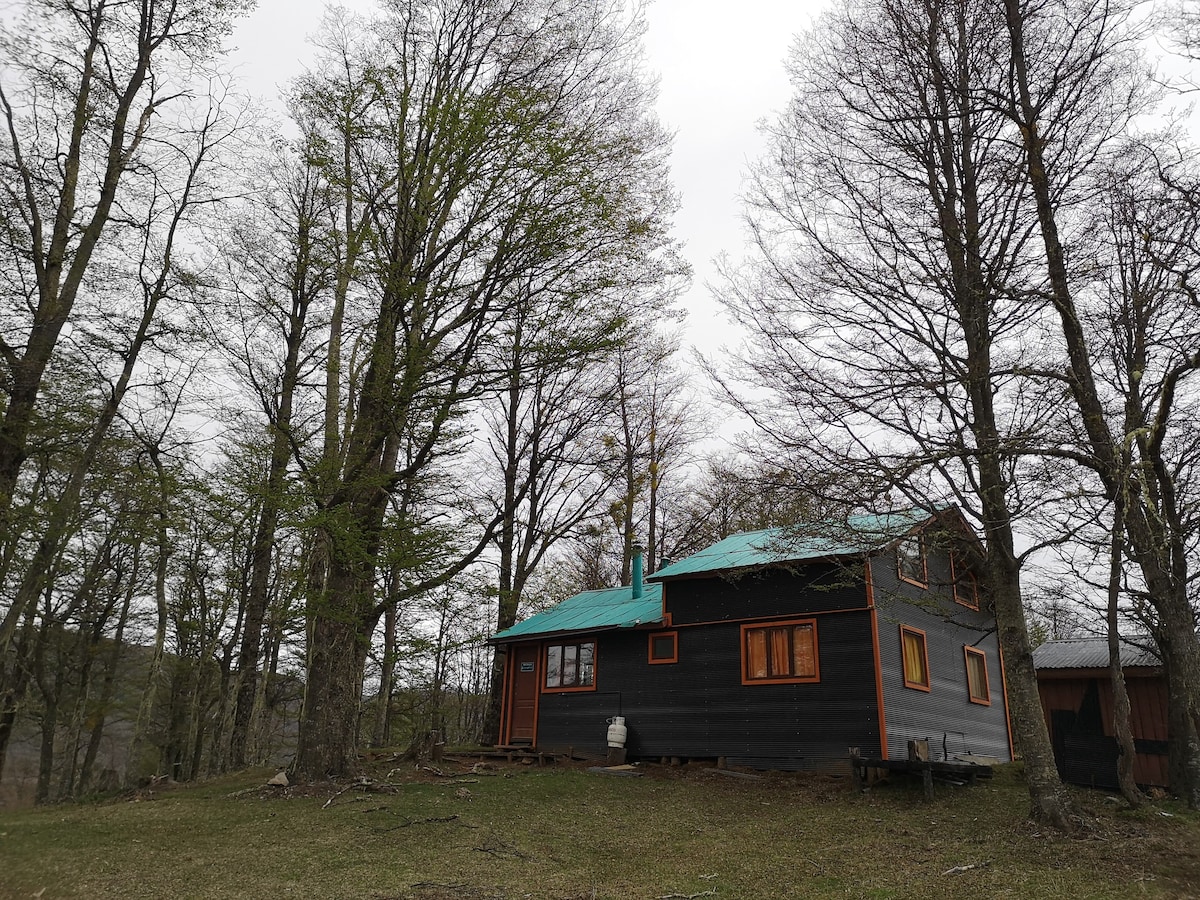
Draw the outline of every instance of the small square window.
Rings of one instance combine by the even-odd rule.
[[[918,534],[900,540],[897,545],[897,562],[898,576],[903,580],[924,587],[928,585],[924,542],[922,536]]]
[[[976,648],[964,646],[968,691],[970,702],[983,705],[990,705],[990,688],[988,678],[986,656],[985,652]]]
[[[672,631],[650,634],[648,645],[648,663],[653,664],[666,664],[678,662],[678,639],[677,632]]]
[[[901,625],[900,629],[903,667],[904,686],[925,691],[930,691],[930,680],[926,636],[923,631]]]

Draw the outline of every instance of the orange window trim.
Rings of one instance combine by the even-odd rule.
[[[881,759],[888,759],[887,733],[884,700],[884,692],[878,622],[878,612],[875,606],[872,573],[870,556],[865,560],[865,582],[869,609],[877,702],[880,738]]]
[[[964,658],[966,669],[969,701],[974,704],[991,706],[991,695],[987,667],[986,654],[984,650],[964,645]],[[973,656],[979,660],[982,665],[982,694],[977,696],[972,690],[971,679],[971,660]]]
[[[742,685],[818,683],[820,679],[820,662],[817,623],[815,618],[788,620],[773,620],[765,622],[742,624],[740,628],[740,651],[742,659]],[[748,632],[773,628],[795,627],[806,626],[811,628],[813,673],[811,676],[789,676],[758,678],[749,677],[749,659],[747,652]],[[764,635],[764,650],[769,639],[769,635]]]
[[[505,654],[504,674],[502,699],[501,724],[499,739],[502,746],[508,745],[510,725],[509,719],[512,709],[512,693],[515,688],[515,678],[513,674],[514,655],[513,648],[510,644],[506,649]]]
[[[541,688],[539,693],[562,693],[595,692],[598,679],[598,641],[581,641],[572,643],[593,643],[593,670],[592,681],[591,685],[563,687],[550,687],[545,684],[546,676],[546,665],[547,649],[552,646],[564,646],[564,641],[548,641],[541,644],[539,651],[538,677]]]
[[[974,572],[966,570],[960,574],[957,570],[956,559],[952,553],[951,558],[951,575],[953,586],[953,599],[957,603],[973,610],[979,610],[978,582]]]
[[[1011,760],[1015,758],[1015,749],[1011,724],[1011,719],[1007,697],[1007,680],[1003,646],[998,639],[997,648],[1000,665],[1001,683],[1001,697],[1003,701],[1005,710],[1006,733],[1008,742],[1008,746]]]
[[[670,664],[678,662],[678,632],[674,631],[659,632],[653,633],[648,636],[648,663],[652,665]],[[670,657],[656,658],[654,655],[654,644],[656,639],[666,638],[667,637],[671,638],[672,644],[672,652]]]
[[[922,588],[928,588],[928,565],[927,554],[923,535],[918,534],[901,539],[901,543],[915,539],[917,543],[918,555],[921,566],[921,580],[916,580],[905,575],[903,570],[902,557],[898,547],[896,554],[897,577],[903,582]]]
[[[927,692],[931,691],[931,674],[929,668],[927,638],[926,633],[922,630],[904,625],[900,625],[901,650],[903,679],[905,687]],[[926,681],[922,682],[910,679],[910,673],[907,659],[906,634],[918,638],[921,654],[921,663]]]

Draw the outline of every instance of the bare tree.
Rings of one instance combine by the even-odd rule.
[[[1068,829],[1072,816],[1056,770],[1038,695],[1021,597],[1023,553],[1017,552],[1015,525],[1049,498],[1025,493],[1021,476],[1027,454],[1053,436],[1059,413],[1042,385],[1015,373],[1042,365],[1040,342],[1032,339],[1044,321],[1036,283],[1027,276],[1033,226],[1004,120],[984,100],[1003,83],[1004,72],[986,65],[986,51],[1004,32],[996,8],[966,0],[845,5],[831,12],[798,45],[790,64],[795,93],[790,109],[771,131],[773,152],[754,177],[749,220],[761,263],[729,280],[727,303],[753,334],[753,347],[739,362],[771,399],[743,405],[788,458],[808,472],[845,472],[857,495],[836,497],[840,502],[934,504],[953,499],[981,526],[984,570],[1004,654],[1012,724],[1024,758],[1034,817]]]
[[[1067,239],[1078,182],[1095,173],[1107,154],[1123,146],[1119,141],[1150,102],[1139,50],[1144,31],[1130,6],[1086,0],[1038,4],[1004,0],[1007,40],[999,63],[1012,74],[999,103],[1021,136],[1022,164],[1036,212],[1048,290],[1067,360],[1061,379],[1077,409],[1083,452],[1080,461],[1094,470],[1128,535],[1130,559],[1138,565],[1156,614],[1156,634],[1170,683],[1172,706],[1184,712],[1171,718],[1187,734],[1185,758],[1172,764],[1173,773],[1187,782],[1174,785],[1192,806],[1200,805],[1200,647],[1188,591],[1186,539],[1180,526],[1166,451],[1176,409],[1174,400],[1185,379],[1200,369],[1200,357],[1193,345],[1172,349],[1156,386],[1135,384],[1119,417],[1110,415],[1096,362],[1096,336],[1089,333],[1084,309],[1088,278],[1069,267]],[[1136,364],[1127,374],[1136,381],[1143,377]],[[1131,443],[1130,465],[1126,465],[1125,447]]]
[[[242,384],[249,388],[269,437],[262,481],[246,591],[229,749],[229,765],[237,769],[247,764],[259,689],[259,676],[278,528],[289,502],[288,477],[294,459],[307,449],[312,434],[321,435],[320,419],[305,409],[305,382],[311,382],[329,358],[329,348],[340,342],[340,335],[330,336],[327,309],[338,280],[335,241],[336,194],[314,159],[313,139],[303,137],[294,145],[279,143],[262,162],[262,188],[238,214],[224,255],[229,274],[217,291],[231,295],[231,302],[216,307],[223,313],[208,326]],[[227,318],[231,310],[237,319],[234,328]]]
[[[616,530],[620,584],[630,584],[633,547],[640,544],[647,548],[647,572],[656,570],[663,546],[661,502],[672,475],[682,479],[693,446],[701,435],[705,422],[687,396],[687,377],[676,368],[673,358],[678,349],[678,343],[659,334],[651,334],[623,349],[615,362],[616,402],[605,441],[614,454],[616,495],[609,504],[609,515]]]

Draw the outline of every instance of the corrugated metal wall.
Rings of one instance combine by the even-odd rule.
[[[625,715],[629,729],[628,750],[632,757],[726,758],[732,764],[784,769],[823,767],[846,761],[848,746],[859,746],[869,753],[880,745],[869,614],[858,610],[817,616],[820,683],[742,685],[739,623],[681,626],[677,615],[679,662],[670,665],[650,665],[647,660],[648,631],[605,632],[597,635],[597,692],[541,695],[537,746],[551,751],[573,746],[575,750],[603,754],[608,716]],[[668,586],[674,609],[687,608],[687,590],[703,583],[689,580]],[[721,610],[712,603],[722,581],[697,592],[706,598],[708,615]],[[746,597],[734,594],[728,603],[742,617],[749,615]],[[789,615],[795,615],[797,593],[793,593]]]
[[[745,619],[769,616],[793,617],[819,611],[864,608],[867,603],[862,577],[862,563],[854,559],[848,566],[831,563],[810,563],[797,566],[794,570],[770,569],[750,573],[736,579],[719,577],[668,581],[664,584],[665,608],[676,625]]]
[[[826,766],[846,759],[847,747],[856,746],[869,756],[881,748],[870,614],[860,569],[832,564],[812,564],[792,573],[776,570],[736,579],[683,579],[666,583],[666,605],[679,640],[679,663],[653,666],[647,662],[647,631],[608,632],[597,635],[597,689],[595,693],[541,694],[537,746],[549,750],[574,749],[599,755],[605,751],[606,719],[624,714],[629,730],[628,752],[635,757],[727,758],[731,763],[783,769]],[[871,561],[878,621],[889,757],[904,757],[909,739],[928,738],[934,758],[967,754],[1009,759],[1006,710],[997,639],[988,615],[952,602],[948,556],[930,553],[930,589],[924,590],[899,581],[892,553]],[[740,621],[792,617],[816,614],[821,682],[814,684],[741,684]],[[926,631],[931,682],[928,693],[903,687],[899,625],[901,621]],[[975,646],[986,653],[991,706],[969,702],[963,645]]]
[[[924,589],[899,580],[894,553],[886,553],[871,560],[874,595],[878,611],[879,642],[889,758],[905,758],[908,740],[928,739],[933,758],[969,754],[1009,760],[1010,754],[998,639],[990,616],[953,602],[948,554],[934,549],[928,555],[929,587]],[[901,654],[900,623],[925,631],[929,663],[930,691],[905,687]],[[989,707],[969,701],[964,644],[985,651],[991,702]]]

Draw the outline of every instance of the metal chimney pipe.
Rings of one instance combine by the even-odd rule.
[[[644,549],[641,544],[634,544],[632,548],[632,595],[633,599],[638,599],[642,597],[643,593],[643,553]]]

